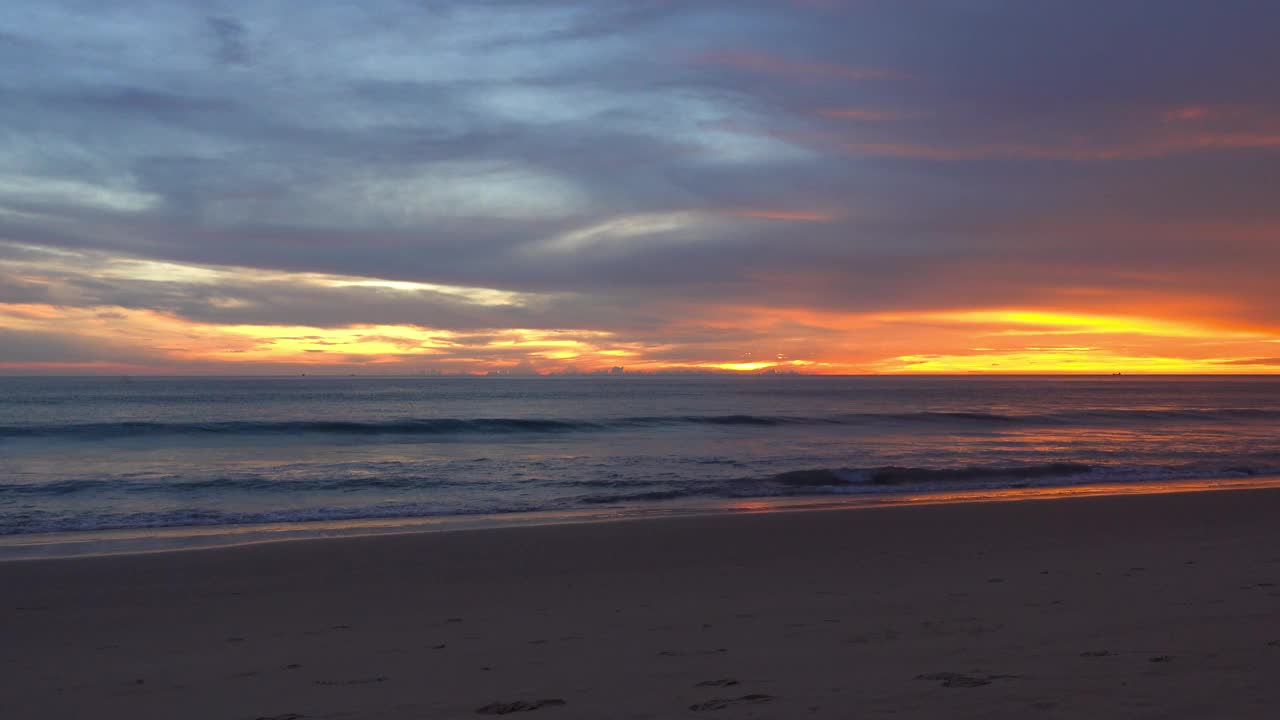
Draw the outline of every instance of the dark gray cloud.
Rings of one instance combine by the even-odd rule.
[[[65,363],[118,362],[146,364],[155,359],[142,348],[129,348],[124,345],[112,346],[89,342],[76,337],[54,332],[19,330],[0,328],[0,363],[44,363],[48,362]]]
[[[247,31],[244,25],[236,19],[228,17],[211,17],[206,20],[215,43],[214,57],[217,61],[231,65],[242,65],[249,63],[249,53],[247,47]]]

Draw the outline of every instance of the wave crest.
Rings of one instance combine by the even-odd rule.
[[[366,436],[389,435],[418,436],[537,434],[610,431],[669,426],[758,427],[836,425],[861,426],[880,424],[935,425],[951,427],[980,426],[1092,425],[1121,423],[1234,422],[1280,421],[1280,411],[1265,409],[1231,408],[1223,409],[1183,410],[1140,409],[1128,410],[1095,409],[1042,414],[1016,414],[931,411],[904,413],[850,413],[823,416],[715,415],[648,416],[592,419],[520,418],[406,418],[382,421],[345,421],[339,420],[283,421],[163,422],[134,421],[56,425],[0,425],[0,438],[57,438],[85,440],[164,436],[300,435],[313,434]]]

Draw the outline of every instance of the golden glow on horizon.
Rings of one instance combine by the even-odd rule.
[[[903,356],[894,359],[887,364],[890,372],[949,374],[956,373],[1014,373],[1047,374],[1066,373],[1109,374],[1120,371],[1130,374],[1195,374],[1209,372],[1224,372],[1223,367],[1210,365],[1200,361],[1166,357],[1133,357],[1083,348],[1077,351],[1047,349],[1043,351],[991,353],[969,355]]]
[[[97,349],[110,360],[4,363],[2,369],[103,371],[110,372],[174,371],[192,366],[211,371],[251,367],[256,371],[293,367],[323,369],[383,368],[377,372],[411,371],[415,367],[462,373],[516,370],[524,372],[602,371],[621,363],[630,371],[700,370],[751,373],[775,369],[819,374],[862,373],[940,374],[961,373],[1280,373],[1274,357],[1280,333],[1207,327],[1193,322],[1038,310],[988,310],[847,314],[792,309],[736,308],[674,328],[684,335],[695,331],[690,328],[743,327],[770,338],[770,347],[743,357],[742,347],[733,342],[689,350],[688,358],[680,358],[680,345],[634,342],[605,331],[516,329],[464,332],[405,325],[357,325],[337,328],[203,323],[153,311],[113,307],[73,308],[38,304],[0,304],[0,327],[18,331],[51,333]]]
[[[976,310],[915,313],[911,315],[883,315],[884,319],[909,318],[988,326],[1004,325],[1009,327],[993,334],[1000,335],[1065,335],[1134,334],[1174,338],[1221,337],[1248,338],[1266,338],[1266,333],[1239,330],[1213,329],[1189,322],[1151,318],[1029,310]]]
[[[786,354],[759,353],[763,359],[679,359],[676,346],[627,342],[607,332],[518,329],[468,333],[403,325],[368,325],[337,328],[199,323],[151,311],[110,308],[78,309],[29,304],[0,306],[0,326],[16,330],[54,332],[103,349],[108,356],[140,351],[134,360],[113,362],[7,363],[1,368],[87,370],[155,366],[166,370],[196,364],[208,369],[246,367],[381,367],[383,372],[420,366],[467,373],[523,367],[525,372],[598,371],[623,363],[631,371],[707,370],[748,373],[779,369],[816,373],[1215,373],[1280,371],[1267,353],[1280,338],[1251,331],[1193,332],[1194,324],[1035,311],[984,311],[808,316],[833,327],[812,329],[815,339],[782,336],[775,342]],[[753,316],[738,316],[746,324],[759,324],[768,313],[757,308]],[[1068,346],[1052,340],[1066,332],[1077,340]],[[728,344],[719,353],[741,357],[740,349]],[[1141,343],[1112,341],[1108,338],[1137,336]],[[650,359],[652,352],[671,359]]]
[[[741,372],[748,372],[769,369],[775,369],[798,370],[805,367],[815,365],[812,361],[795,360],[785,361],[770,360],[764,361],[725,363],[708,363],[697,366],[701,368]]]
[[[5,263],[11,279],[45,288],[48,301],[0,304],[0,330],[32,334],[34,346],[55,348],[46,360],[29,351],[30,359],[0,361],[0,370],[114,372],[267,372],[374,368],[383,373],[429,371],[454,373],[606,371],[620,364],[632,372],[707,371],[746,373],[781,370],[821,374],[860,373],[1280,373],[1280,329],[1219,319],[1239,317],[1228,299],[1191,295],[1116,295],[1088,288],[1066,288],[1059,295],[1062,307],[992,307],[853,312],[801,307],[694,305],[631,337],[628,330],[507,328],[445,329],[431,326],[429,310],[420,324],[278,325],[195,319],[157,310],[93,304],[80,285],[59,280],[66,277],[197,287],[213,317],[268,317],[255,298],[298,287],[329,302],[346,302],[350,292],[392,295],[398,304],[441,298],[480,317],[484,308],[532,309],[555,296],[357,276],[261,270],[141,259],[6,243],[19,252]],[[738,211],[629,216],[594,226],[580,240],[589,243],[681,227],[688,223],[758,219],[819,223],[827,216],[806,211],[750,209]],[[1101,312],[1108,305],[1125,306],[1127,314]]]

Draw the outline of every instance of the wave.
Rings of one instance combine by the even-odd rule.
[[[85,493],[106,492],[130,495],[153,493],[176,494],[218,491],[287,493],[292,492],[334,492],[368,490],[423,490],[468,484],[463,481],[453,481],[432,477],[349,477],[284,480],[261,476],[227,477],[190,480],[179,478],[160,478],[140,481],[117,478],[90,478],[68,479],[45,483],[0,483],[0,498],[7,496],[67,496]]]
[[[227,435],[291,435],[314,434],[357,435],[490,435],[564,433],[684,425],[728,426],[774,426],[788,424],[842,424],[842,420],[833,418],[736,415],[711,415],[707,416],[652,416],[589,420],[525,418],[485,418],[471,419],[449,418],[412,418],[384,421],[241,421],[164,423],[141,421],[55,425],[0,426],[0,437],[64,437],[90,439],[103,439],[168,435],[218,436]]]
[[[372,436],[386,435],[413,436],[556,434],[677,426],[772,427],[791,425],[828,425],[911,424],[961,426],[1076,425],[1133,423],[1280,421],[1280,410],[1243,408],[1171,410],[1159,409],[1104,409],[1034,414],[923,411],[907,413],[851,413],[823,416],[751,415],[747,414],[715,415],[649,416],[595,419],[512,418],[410,418],[382,421],[343,421],[339,420],[281,421],[165,422],[134,421],[68,424],[0,426],[0,438],[38,438],[95,439],[139,438],[163,436],[327,435]]]
[[[1052,463],[1008,466],[911,467],[887,466],[868,468],[819,469],[790,471],[776,474],[763,479],[763,483],[793,489],[832,488],[866,486],[876,487],[917,486],[943,484],[971,484],[998,481],[1018,483],[1026,481],[1087,476],[1095,471],[1095,466],[1073,462],[1056,462]]]
[[[888,466],[868,468],[808,469],[783,472],[763,477],[747,477],[728,480],[652,483],[588,481],[564,484],[596,491],[576,498],[578,503],[591,505],[645,501],[704,498],[735,499],[843,494],[890,495],[894,493],[1008,488],[1099,483],[1134,483],[1206,478],[1232,478],[1280,474],[1280,467],[1235,465],[1216,467],[1197,465],[1175,466],[1112,466],[1070,462],[1001,466],[914,467]]]
[[[407,435],[439,435],[473,433],[481,434],[565,432],[592,428],[594,423],[536,419],[410,419],[380,422],[336,421],[244,421],[163,423],[140,421],[60,425],[0,426],[0,437],[69,437],[89,439],[178,435],[212,436],[229,435],[287,435],[310,434],[366,435],[402,434]]]
[[[817,489],[861,486],[880,487],[1008,480],[1015,481],[1089,475],[1096,468],[1082,463],[1061,462],[1036,465],[1002,467],[982,466],[939,468],[889,466],[870,468],[817,469],[789,471],[768,476],[702,480],[653,478],[647,479],[615,479],[603,477],[568,480],[533,480],[517,481],[526,488],[533,486],[548,490],[547,498],[580,491],[600,493],[579,498],[579,502],[592,503],[623,499],[651,500],[703,496],[734,497],[787,494]],[[509,486],[501,482],[476,483],[465,478],[449,479],[431,475],[389,473],[289,479],[253,474],[195,479],[172,476],[131,477],[125,476],[66,479],[52,482],[0,483],[0,497],[56,497],[88,493],[183,495],[216,491],[266,493],[352,492],[366,490],[418,491],[454,487],[500,493]],[[1248,468],[1231,468],[1244,473]]]
[[[22,514],[0,523],[0,536],[61,532],[73,532],[151,528],[197,527],[330,521],[496,514],[533,511],[538,508],[515,506],[500,508],[448,509],[437,505],[408,503],[353,507],[318,507],[288,510],[235,512],[200,508],[183,508],[153,511],[90,513],[63,515],[39,511]]]
[[[518,482],[525,492],[510,493],[508,483],[479,483],[418,475],[289,479],[252,476],[184,480],[178,477],[79,479],[45,483],[0,483],[0,506],[8,502],[13,509],[0,514],[0,535],[110,529],[299,522],[327,520],[483,515],[593,508],[632,508],[685,501],[791,497],[882,496],[910,493],[1205,479],[1226,479],[1280,474],[1280,465],[1239,465],[1124,466],[1063,462],[1041,464],[934,467],[885,466],[861,468],[821,468],[794,470],[764,476],[723,479],[666,479],[622,480],[603,478]],[[173,508],[110,512],[114,498],[105,500],[106,506],[83,511],[84,503],[39,505],[41,498],[57,499],[68,495],[85,494],[91,499],[102,493],[156,495]],[[279,510],[235,511],[223,507],[225,500],[206,504],[223,493],[297,493],[299,506]],[[325,498],[341,500],[337,506],[327,505]],[[360,490],[372,490],[372,496],[359,496]]]

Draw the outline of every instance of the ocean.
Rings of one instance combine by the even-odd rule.
[[[1280,474],[1280,377],[821,377],[813,376],[601,377],[583,378],[0,378],[0,535],[15,536],[122,529],[211,527],[389,518],[496,516],[525,513],[658,514],[697,508],[733,508],[751,500],[870,498],[1004,488],[1156,483],[1188,478],[1222,480]]]

